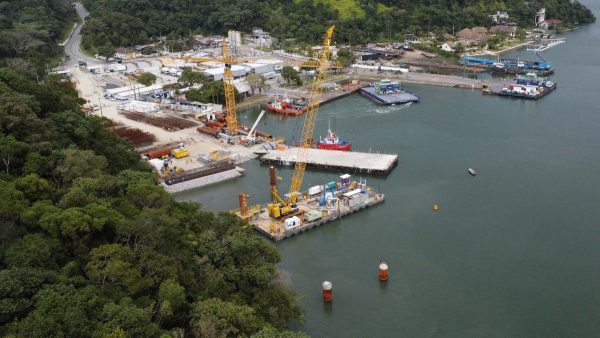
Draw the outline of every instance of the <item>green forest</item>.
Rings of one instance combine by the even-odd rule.
[[[320,41],[327,26],[336,23],[336,42],[353,44],[377,41],[403,40],[404,33],[450,32],[473,26],[488,26],[492,24],[488,16],[499,10],[506,10],[513,20],[522,27],[532,26],[535,12],[543,6],[547,9],[548,17],[560,19],[567,25],[593,22],[595,18],[588,9],[576,1],[566,0],[498,0],[492,1],[470,0],[352,0],[339,1],[305,0],[211,0],[198,1],[178,0],[165,1],[159,0],[130,1],[111,0],[83,0],[84,4],[89,8],[92,14],[84,30],[84,48],[91,50],[104,46],[120,47],[146,43],[166,36],[169,41],[189,41],[192,34],[225,34],[230,28],[248,32],[254,27],[261,27],[272,32],[273,36],[282,39],[292,39],[301,43],[314,43]]]
[[[281,259],[275,247],[256,235],[234,216],[226,213],[218,215],[203,211],[195,203],[177,202],[156,183],[155,177],[129,145],[106,128],[108,121],[98,117],[86,117],[80,111],[81,100],[70,82],[48,77],[40,85],[9,68],[1,68],[0,77],[0,336],[31,337],[304,337],[300,334],[278,331],[301,319],[301,313],[289,288],[279,281],[275,265]]]
[[[62,48],[56,43],[66,39],[77,18],[76,14],[69,2],[64,0],[13,0],[11,1],[0,1],[0,66],[6,66],[27,74],[37,73],[42,74],[49,61],[54,61],[62,55]]]
[[[158,185],[155,176],[129,144],[107,128],[110,122],[103,118],[84,115],[81,111],[82,100],[70,81],[44,75],[46,65],[63,54],[57,44],[69,29],[72,9],[65,1],[30,1],[1,2],[0,109],[0,337],[272,337],[307,337],[287,330],[288,325],[302,321],[301,311],[287,282],[280,277],[275,267],[280,257],[275,247],[253,233],[247,225],[229,213],[217,215],[202,210],[198,204],[176,201]]]

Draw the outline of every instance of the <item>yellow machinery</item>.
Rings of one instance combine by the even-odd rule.
[[[320,65],[320,60],[308,60],[300,63],[299,67],[304,68],[316,68]],[[328,68],[331,69],[342,69],[343,65],[340,63],[336,61],[337,62],[330,62]]]
[[[288,194],[285,201],[278,195],[275,178],[275,169],[270,167],[271,188],[274,202],[268,205],[269,213],[272,217],[278,218],[294,211],[295,207],[302,184],[307,162],[308,152],[314,139],[312,139],[319,105],[319,100],[326,71],[330,66],[329,58],[331,40],[335,26],[332,26],[327,29],[324,39],[323,47],[320,55],[317,61],[315,75],[308,98],[308,106],[302,131],[302,142],[298,150],[298,154],[294,169]]]
[[[177,159],[183,158],[189,156],[189,151],[186,149],[182,148],[178,148],[171,151],[171,155]]]
[[[204,58],[184,57],[183,60],[200,62],[213,61],[222,62],[225,66],[223,80],[224,84],[226,107],[226,119],[229,135],[233,136],[237,135],[238,129],[239,128],[237,116],[235,94],[235,88],[233,83],[234,77],[231,67],[236,61],[234,57],[230,53],[228,45],[226,41],[224,41],[222,46],[223,58]]]
[[[267,205],[269,215],[275,218],[279,218],[288,214],[294,211],[291,205],[285,201],[278,195],[277,184],[277,178],[275,168],[272,164],[269,167],[269,175],[271,191],[273,202]]]

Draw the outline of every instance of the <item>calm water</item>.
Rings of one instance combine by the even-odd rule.
[[[320,109],[316,135],[325,135],[328,119],[334,115],[338,134],[351,140],[356,149],[399,153],[399,165],[387,178],[369,177],[368,182],[388,195],[385,204],[277,244],[283,258],[280,268],[289,271],[305,314],[305,324],[300,328],[315,337],[574,337],[597,336],[600,329],[600,121],[600,26],[596,24],[567,34],[568,42],[543,53],[559,69],[553,80],[558,83],[558,90],[538,102],[483,96],[478,91],[416,86],[406,86],[421,95],[422,103],[393,109],[377,107],[359,96],[350,97]],[[224,210],[236,207],[238,191],[251,194],[251,203],[263,203],[269,199],[266,167],[252,162],[244,165],[248,175],[239,179],[178,197],[202,202],[206,209]],[[303,120],[269,115],[261,129],[290,138],[297,137]],[[337,172],[307,171],[304,187],[335,179]],[[334,284],[334,303],[325,306],[321,300],[320,283],[328,279]],[[381,257],[390,263],[390,279],[384,286],[377,281],[376,268]],[[281,168],[280,173],[287,184],[292,170]],[[480,175],[473,178],[465,170],[474,167]],[[532,58],[530,52],[520,51],[511,55]],[[432,204],[440,203],[440,212],[432,213]],[[596,15],[600,18],[600,4],[593,4]],[[251,121],[258,112],[249,112],[246,117]]]

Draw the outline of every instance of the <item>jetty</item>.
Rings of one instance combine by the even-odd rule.
[[[328,150],[308,148],[307,166],[323,169],[339,171],[343,171],[376,175],[386,175],[397,165],[398,159],[398,154],[385,154]],[[284,165],[294,165],[297,159],[299,148],[295,147],[291,147],[283,150],[270,150],[260,157],[260,161],[266,163],[276,163]]]

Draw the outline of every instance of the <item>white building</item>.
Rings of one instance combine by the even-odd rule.
[[[534,22],[536,26],[540,26],[546,19],[545,14],[546,16],[546,12],[545,8],[542,8],[536,13],[535,18],[535,22]]]
[[[234,55],[238,54],[238,52],[240,52],[242,44],[242,39],[240,31],[230,30],[228,32],[228,42],[231,53]]]
[[[221,64],[221,66],[217,68],[212,68],[203,70],[202,72],[206,74],[207,76],[216,81],[222,80],[224,76],[224,73],[225,69],[223,64]],[[242,66],[238,65],[232,65],[231,67],[232,73],[233,71],[234,78],[239,78],[244,77],[247,73],[246,69]]]
[[[121,110],[133,112],[148,113],[156,111],[160,108],[158,104],[149,102],[133,100],[118,106],[117,108]]]
[[[448,52],[453,52],[456,50],[448,43],[444,43],[441,47],[442,50]]]
[[[259,75],[267,73],[272,72],[274,71],[275,67],[273,64],[253,63],[244,63],[246,64],[241,64],[241,66],[245,67],[247,71],[247,73],[253,73]]]
[[[252,35],[255,40],[263,39],[264,40],[270,40],[270,33],[263,30],[264,29],[258,28],[254,28],[252,32]]]
[[[163,84],[157,84],[149,86],[144,86],[140,84],[132,84],[129,86],[120,87],[108,89],[105,92],[105,97],[110,99],[123,100],[127,100],[133,98],[139,97],[141,95],[150,94],[154,94],[158,92],[162,92]],[[176,81],[172,81],[164,84],[173,83]]]
[[[497,11],[496,14],[493,14],[489,16],[495,24],[496,23],[503,24],[508,22],[509,18],[509,16],[507,12],[503,11]]]

